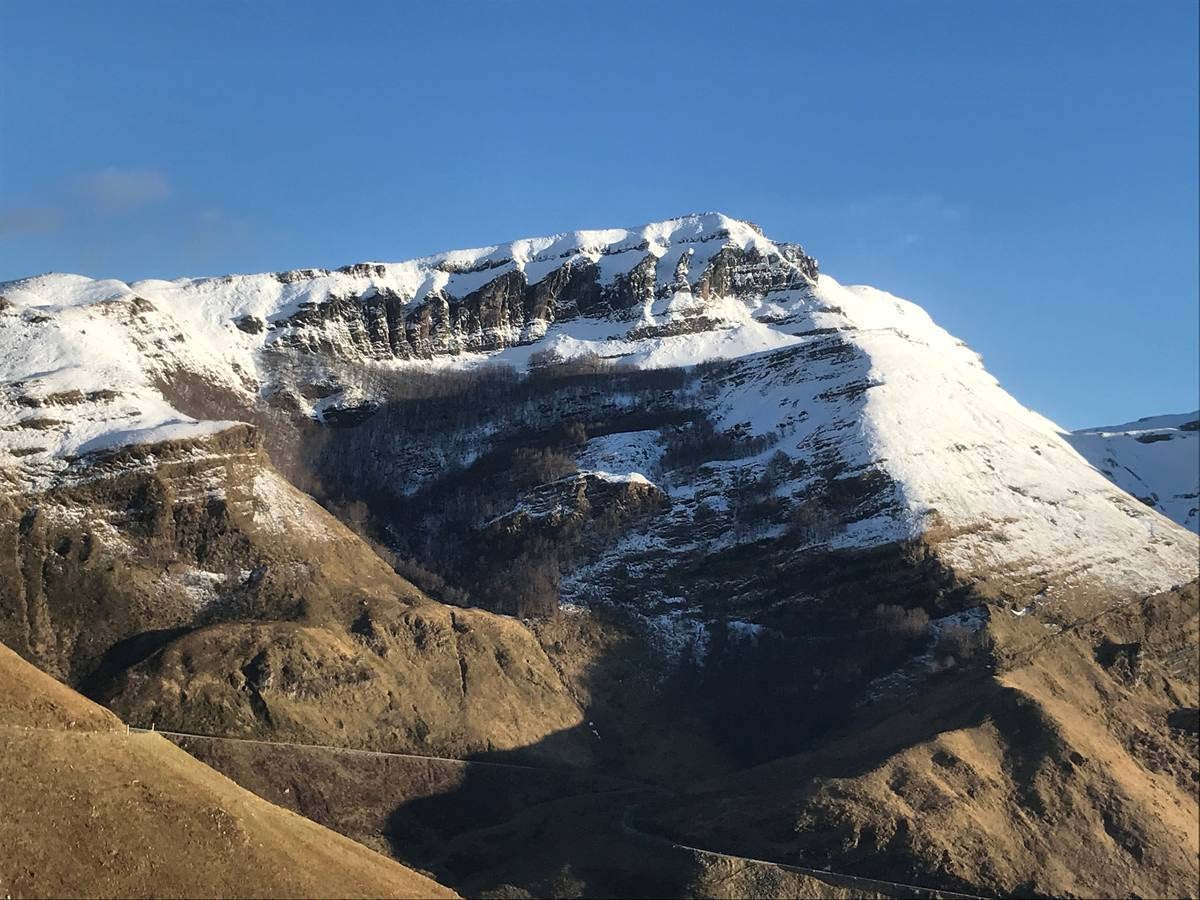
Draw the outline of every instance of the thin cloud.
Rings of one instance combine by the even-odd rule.
[[[201,210],[187,220],[180,234],[179,250],[184,264],[196,271],[202,271],[214,267],[219,270],[231,256],[235,256],[260,243],[261,235],[258,229],[249,222],[220,208],[210,207]]]
[[[843,207],[844,214],[851,218],[873,218],[882,217],[910,221],[918,220],[926,222],[957,223],[962,221],[968,216],[965,207],[950,202],[937,194],[927,193],[917,195],[883,194],[851,201]]]
[[[927,237],[943,234],[948,230],[964,227],[968,224],[968,211],[966,207],[952,202],[935,193],[906,194],[886,193],[853,199],[831,208],[830,214],[844,223],[849,224],[868,238],[874,247],[907,248],[925,242]]]
[[[109,167],[83,176],[78,181],[78,192],[101,212],[112,213],[120,212],[161,201],[171,195],[171,184],[164,173],[151,169],[127,169]]]
[[[16,208],[0,212],[0,238],[17,237],[50,233],[56,231],[62,223],[62,214],[57,208],[46,206]]]

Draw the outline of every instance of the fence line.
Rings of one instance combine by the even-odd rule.
[[[461,765],[480,766],[571,775],[584,775],[603,778],[614,782],[623,780],[584,770],[565,767],[543,766],[467,759],[410,753],[371,750],[358,748],[302,742],[278,741],[207,734],[181,732],[134,726],[127,726],[130,733],[156,734],[173,737],[284,747],[292,747],[383,757],[456,763]]]

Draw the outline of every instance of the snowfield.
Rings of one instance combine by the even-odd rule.
[[[1200,531],[1200,410],[1193,413],[1150,417],[1119,425],[1083,429],[1066,436],[1073,447],[1098,470],[1121,488],[1192,531]]]
[[[1173,586],[1197,575],[1197,538],[1167,517],[1197,529],[1197,432],[1175,418],[1071,434],[1016,402],[984,369],[978,355],[934,323],[919,306],[870,287],[848,286],[800,269],[795,245],[775,244],[753,226],[712,212],[632,228],[573,232],[403,262],[284,273],[125,283],[54,274],[0,284],[0,464],[26,489],[50,484],[68,462],[100,449],[210,434],[232,424],[189,417],[168,402],[162,381],[184,372],[250,408],[277,387],[267,356],[302,330],[328,355],[362,356],[350,328],[334,315],[301,322],[300,313],[367,301],[385,291],[413,311],[430,299],[465,298],[516,272],[530,286],[580,265],[596,266],[601,287],[650,264],[654,274],[643,305],[629,316],[583,316],[502,324],[488,332],[504,339],[495,351],[438,353],[427,359],[375,359],[371,365],[413,373],[502,362],[524,370],[535,351],[567,359],[596,355],[648,370],[731,359],[731,374],[716,375],[701,398],[721,428],[770,439],[770,449],[739,466],[762,466],[773,452],[814,469],[834,458],[847,474],[883,471],[894,485],[890,504],[830,537],[830,546],[865,547],[923,535],[956,570],[1047,585],[1145,592]],[[632,432],[590,441],[580,454],[579,466],[616,479],[652,478],[663,453],[655,432]],[[683,516],[707,492],[715,499],[736,467],[714,465],[691,482],[665,487]],[[728,247],[749,261],[731,293],[714,295],[707,279]],[[317,415],[337,402],[371,398],[343,384],[341,392],[309,405]],[[809,482],[798,476],[780,488],[799,497]],[[656,545],[654,529],[625,539]],[[776,278],[756,288],[759,270]]]

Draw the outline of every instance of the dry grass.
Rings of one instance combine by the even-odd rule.
[[[832,862],[841,871],[976,892],[1088,896],[1197,896],[1200,835],[1195,738],[1169,726],[1170,712],[1197,706],[1196,676],[1173,665],[1180,647],[1196,648],[1197,594],[1195,586],[1156,597],[1063,635],[1003,674],[954,672],[928,687],[918,700],[874,722],[856,722],[848,737],[818,752],[771,763],[704,786],[689,801],[658,811],[657,824],[690,843],[805,864]],[[996,611],[992,632],[1000,647],[1009,648],[1048,633],[1039,625]],[[1140,645],[1144,654],[1136,672],[1100,663],[1095,649],[1106,642]]]
[[[442,886],[310,821],[254,796],[157,735],[127,734],[116,718],[0,647],[0,860],[0,896],[244,897],[297,896],[432,897],[454,895]]]

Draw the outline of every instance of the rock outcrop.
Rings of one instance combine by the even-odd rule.
[[[276,474],[251,427],[239,425],[207,438],[128,447],[89,462],[57,488],[35,494],[9,493],[0,502],[0,639],[48,671],[98,696],[132,723],[225,734],[251,734],[398,750],[424,749],[454,755],[529,746],[580,724],[582,714],[532,634],[519,622],[476,610],[453,610],[431,600],[398,576],[358,537]],[[564,742],[561,754],[586,759],[586,750]]]

